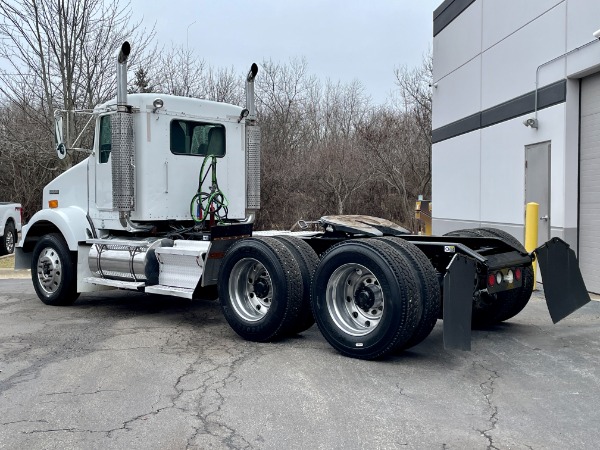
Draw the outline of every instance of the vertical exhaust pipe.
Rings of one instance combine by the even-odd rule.
[[[127,103],[127,62],[131,49],[129,42],[125,41],[122,45],[117,57],[117,102],[118,110],[123,110]]]
[[[260,139],[261,137],[260,128],[257,123],[257,114],[255,101],[254,82],[256,76],[258,72],[258,66],[253,63],[247,76],[246,83],[246,108],[248,112],[245,125],[246,165],[246,222],[253,223],[256,211],[260,209],[260,147]]]
[[[129,42],[124,41],[117,56],[117,112],[111,115],[111,129],[112,147],[111,151],[112,189],[113,210],[119,212],[119,219],[123,227],[129,229],[130,225],[129,219],[131,211],[135,211],[135,154],[133,128],[133,116],[127,104],[127,62],[131,48]]]
[[[253,63],[247,76],[246,83],[246,108],[248,109],[249,113],[245,120],[250,121],[256,121],[256,110],[254,88],[254,80],[258,72],[258,67],[256,63]]]

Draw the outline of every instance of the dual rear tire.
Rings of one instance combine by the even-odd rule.
[[[259,342],[272,341],[304,331],[314,323],[309,306],[310,285],[318,257],[306,243],[290,238],[254,237],[238,241],[231,246],[225,256],[219,272],[218,287],[221,308],[225,318],[233,330],[244,339]]]
[[[426,256],[412,244],[394,238],[349,240],[333,246],[320,259],[307,243],[296,238],[281,236],[275,238],[261,237],[244,239],[233,244],[225,256],[221,266],[218,284],[222,311],[229,325],[244,339],[261,342],[272,341],[304,331],[316,321],[320,331],[329,343],[342,354],[361,359],[375,359],[417,344],[427,337],[435,325],[440,307],[440,295],[437,275]]]
[[[440,298],[435,271],[424,254],[413,245],[398,238],[350,240],[337,244],[324,254],[315,274],[311,298],[314,318],[322,334],[333,347],[344,355],[361,359],[377,359],[399,350],[403,350],[419,343],[429,335],[437,320]]]

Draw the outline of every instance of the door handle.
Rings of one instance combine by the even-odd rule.
[[[164,165],[165,167],[165,172],[166,176],[165,183],[166,181],[165,191],[163,192],[168,193],[169,185],[169,174],[168,165],[168,161],[165,161]]]
[[[548,221],[549,220],[549,216],[547,215],[540,217],[540,220],[543,220]]]

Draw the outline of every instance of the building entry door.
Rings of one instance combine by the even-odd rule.
[[[525,147],[525,203],[535,202],[539,204],[538,225],[538,246],[550,239],[550,165],[551,143],[548,141],[540,143],[529,145]]]

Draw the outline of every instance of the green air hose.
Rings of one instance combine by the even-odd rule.
[[[216,172],[217,160],[216,156],[212,155],[207,155],[203,161],[199,175],[199,183],[197,192],[192,199],[190,205],[190,213],[194,222],[198,223],[202,222],[208,218],[211,212],[214,214],[216,219],[220,222],[227,218],[228,210],[228,201],[225,195],[220,189],[218,185]],[[203,192],[202,187],[208,175],[211,170],[211,181],[210,192]],[[210,163],[207,168],[206,165],[210,158]]]

